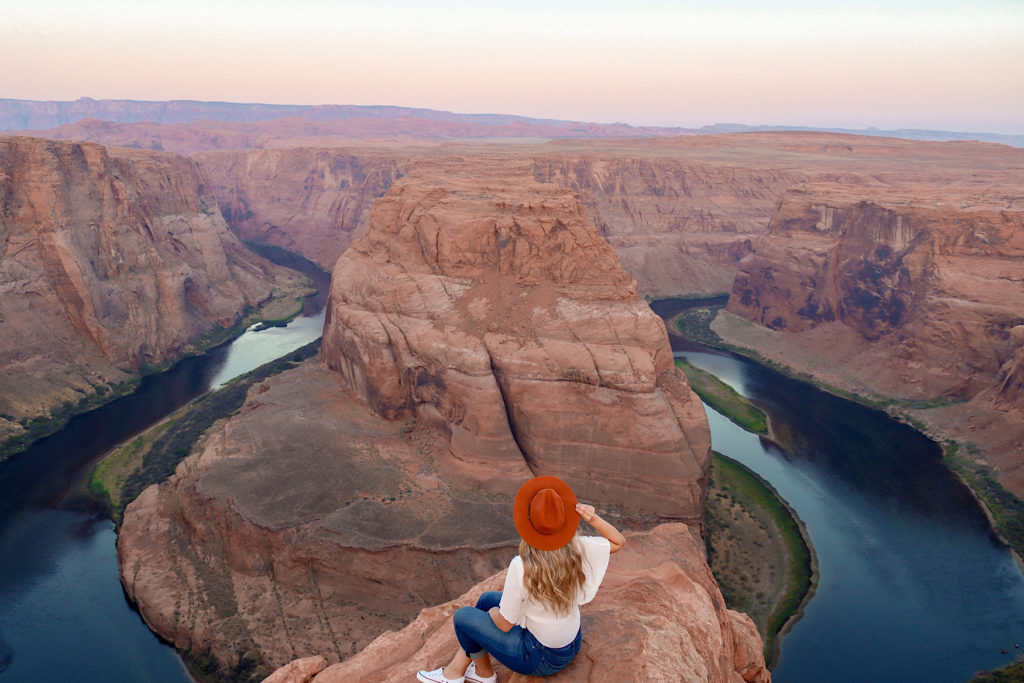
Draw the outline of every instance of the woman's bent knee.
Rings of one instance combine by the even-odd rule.
[[[499,605],[502,595],[502,591],[485,591],[478,599],[476,605],[476,609],[481,610],[486,612],[492,608]]]
[[[453,616],[453,624],[457,627],[461,624],[465,624],[474,618],[474,613],[479,613],[478,609],[474,607],[465,606],[457,609]]]

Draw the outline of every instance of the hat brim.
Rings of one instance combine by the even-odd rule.
[[[535,548],[542,550],[555,550],[568,544],[575,535],[579,522],[579,516],[575,509],[577,500],[571,488],[562,480],[554,476],[544,475],[529,480],[522,485],[516,495],[513,505],[513,518],[515,526],[522,539]],[[565,521],[561,528],[551,534],[545,534],[536,530],[529,520],[530,503],[537,492],[548,488],[553,489],[561,498],[565,506]]]

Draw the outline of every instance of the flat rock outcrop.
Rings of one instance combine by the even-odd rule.
[[[321,653],[333,662],[349,656],[383,630],[403,626],[424,606],[442,602],[503,567],[511,556],[515,532],[510,520],[510,499],[446,485],[436,470],[438,438],[406,421],[382,421],[345,393],[331,374],[313,361],[255,386],[240,414],[215,427],[195,454],[186,459],[167,483],[146,489],[126,510],[118,541],[118,557],[124,588],[152,629],[182,650],[217,661],[222,675],[275,667],[307,653]]]
[[[528,165],[465,168],[442,160],[412,168],[374,207],[368,231],[339,261],[334,273],[319,367],[311,362],[254,386],[242,411],[215,427],[166,483],[147,489],[126,511],[118,545],[122,582],[149,625],[177,647],[216,662],[221,676],[273,669],[297,658],[320,654],[333,663],[351,656],[384,630],[402,628],[424,607],[444,603],[508,565],[518,541],[511,519],[511,498],[520,483],[536,473],[553,472],[568,479],[583,500],[593,500],[628,525],[643,526],[661,518],[701,524],[711,443],[703,408],[673,363],[664,326],[636,293],[635,283],[584,217],[572,192],[535,181]],[[690,544],[691,560],[711,580],[699,547]]]
[[[107,149],[93,144],[46,141],[32,138],[0,138],[0,319],[4,329],[0,345],[0,434],[17,435],[22,418],[44,416],[55,408],[122,381],[142,366],[171,360],[202,333],[216,325],[229,326],[248,308],[271,295],[273,266],[247,250],[227,228],[196,162],[174,155]]]
[[[699,535],[683,524],[665,524],[645,533],[630,534],[627,547],[613,558],[597,598],[583,610],[583,646],[575,661],[559,675],[544,679],[519,675],[497,665],[498,681],[505,683],[547,680],[583,683],[613,681],[675,682],[686,681],[767,683],[771,679],[761,652],[763,645],[749,616],[725,608],[723,598],[702,560]],[[483,590],[500,590],[504,577],[503,572],[480,583],[454,601],[424,610],[401,631],[384,633],[355,657],[320,670],[314,657],[288,664],[275,677],[304,667],[308,674],[287,679],[296,683],[341,683],[345,681],[401,682],[410,680],[415,671],[444,665],[458,648],[450,617],[461,606],[473,603]]]

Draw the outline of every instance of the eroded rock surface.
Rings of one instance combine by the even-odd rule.
[[[333,663],[352,655],[384,630],[403,627],[424,607],[444,603],[507,565],[519,540],[511,522],[511,497],[523,480],[546,471],[565,477],[579,494],[637,526],[661,517],[700,524],[711,445],[702,406],[674,365],[664,325],[648,308],[611,249],[595,233],[572,192],[535,181],[528,165],[463,166],[442,160],[414,167],[375,205],[367,234],[340,259],[335,270],[323,343],[323,367],[309,363],[253,387],[243,410],[210,431],[205,440],[166,483],[149,488],[127,508],[118,545],[123,584],[150,626],[178,647],[217,662],[221,675],[270,670],[297,658],[321,654]],[[711,580],[698,547],[690,560]]]
[[[166,362],[213,325],[231,326],[247,308],[270,296],[273,266],[248,251],[228,230],[196,162],[174,155],[107,149],[96,145],[13,137],[0,139],[0,317],[4,333],[0,339],[0,415],[8,433],[18,433],[17,419],[44,415],[64,402],[76,403],[82,396],[121,381],[142,365]]]
[[[642,294],[656,296],[729,292],[739,262],[765,230],[785,191],[811,183],[840,183],[848,189],[869,191],[910,182],[940,187],[967,182],[980,187],[1003,184],[1017,166],[1014,149],[977,143],[933,143],[839,134],[803,132],[689,136],[643,140],[561,140],[545,144],[440,144],[335,140],[297,129],[293,140],[279,142],[288,149],[201,153],[197,157],[213,177],[215,190],[233,228],[255,239],[266,239],[298,251],[330,269],[335,257],[366,230],[369,203],[417,160],[457,158],[464,167],[503,161],[530,165],[537,180],[566,188],[581,196],[588,219],[617,252],[625,269],[637,280]],[[325,230],[339,241],[324,240]]]
[[[710,441],[703,412],[674,364],[663,323],[637,294],[635,283],[620,267],[615,252],[594,232],[573,192],[537,182],[514,165],[470,166],[471,177],[456,163],[430,163],[414,169],[375,205],[368,234],[349,248],[335,268],[322,350],[324,360],[376,414],[386,419],[412,418],[439,426],[448,436],[455,469],[472,472],[491,490],[513,493],[524,462],[534,474],[557,473],[573,482],[580,497],[628,507],[633,511],[698,522],[702,515]]]
[[[915,413],[938,435],[972,441],[987,448],[987,456],[1014,489],[1024,494],[1024,403],[1021,398],[1024,327],[1024,206],[1018,191],[1024,176],[1007,174],[1001,183],[891,186],[869,190],[832,185],[812,185],[788,192],[754,253],[741,263],[727,311],[783,334],[775,341],[752,343],[758,333],[724,319],[716,327],[728,340],[759,348],[764,354],[816,374],[830,384],[871,394],[923,402],[950,402],[939,419],[925,411]]]
[[[365,231],[373,202],[385,193],[406,165],[399,155],[367,149],[319,149],[304,147],[296,149],[253,150],[195,155],[212,180],[212,187],[222,212],[232,229],[248,240],[275,245],[300,253],[330,272],[343,251]]]
[[[573,682],[638,681],[651,682],[706,681],[710,683],[770,682],[761,649],[763,645],[749,616],[728,609],[703,560],[699,535],[683,524],[664,524],[646,533],[630,534],[626,548],[612,558],[606,577],[594,601],[583,609],[583,648],[570,667],[553,677],[542,679],[519,675],[497,665],[498,680],[502,683],[548,680]],[[500,590],[505,572],[489,578],[452,602],[423,610],[415,620],[400,631],[384,633],[355,657],[296,682],[339,683],[346,681],[398,682],[411,680],[416,670],[436,668],[446,663],[458,647],[452,626],[451,615],[461,606],[473,603],[483,590]]]
[[[331,374],[312,361],[254,387],[241,413],[215,429],[164,485],[150,487],[127,508],[117,543],[123,586],[151,628],[183,650],[216,659],[224,676],[247,666],[264,671],[306,654],[322,654],[335,662],[352,654],[385,629],[404,626],[422,606],[443,602],[505,565],[513,553],[515,532],[510,519],[510,499],[446,485],[434,464],[440,447],[438,437],[405,421],[382,421],[345,393]]]
[[[538,179],[572,189],[581,196],[588,216],[619,256],[625,269],[637,278],[644,293],[652,296],[707,295],[730,291],[738,262],[752,251],[752,241],[762,233],[778,198],[789,187],[807,181],[811,170],[764,167],[752,156],[747,167],[738,168],[709,157],[693,158],[682,141],[677,145],[665,144],[654,149],[638,149],[639,156],[577,148],[563,154],[539,155],[535,160],[535,173]]]

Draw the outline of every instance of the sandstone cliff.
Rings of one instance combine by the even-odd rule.
[[[877,196],[836,187],[812,187],[788,193],[753,256],[740,265],[728,310],[765,326],[798,333],[835,321],[870,343],[870,353],[889,356],[907,369],[878,379],[880,389],[898,396],[969,398],[994,382],[1001,366],[1016,351],[1011,330],[1024,322],[1024,281],[1019,276],[1019,261],[1024,255],[1024,212],[994,207],[923,206],[891,196],[891,191]]]
[[[737,168],[693,158],[670,147],[655,155],[628,156],[580,150],[575,154],[553,155],[535,158],[535,175],[541,181],[555,183],[579,193],[589,216],[601,234],[617,252],[625,269],[639,279],[643,293],[653,296],[708,295],[729,291],[738,262],[751,251],[751,241],[761,234],[781,194],[790,186],[806,181],[808,174],[800,170],[757,167]]]
[[[0,137],[0,317],[4,332],[0,345],[0,432],[18,434],[17,420],[41,415],[126,378],[143,365],[168,361],[211,326],[233,324],[243,310],[271,294],[270,264],[250,253],[227,229],[197,163],[168,154],[110,151],[96,145]]]
[[[126,511],[118,545],[123,584],[149,625],[180,648],[216,661],[222,673],[284,664],[294,658],[318,653],[336,662],[354,654],[384,630],[401,628],[422,608],[452,599],[506,566],[518,541],[510,517],[511,495],[533,473],[558,472],[580,493],[631,526],[665,517],[700,524],[711,440],[702,407],[673,363],[664,326],[636,294],[635,284],[591,226],[572,192],[534,181],[529,164],[482,167],[441,160],[417,165],[375,205],[368,232],[340,259],[335,270],[323,344],[324,368],[309,364],[255,386],[241,412],[216,428],[165,484],[147,489]],[[680,582],[713,586],[700,546],[689,539],[670,553],[685,570]],[[693,665],[716,670],[733,656],[725,644]],[[720,627],[721,608],[692,616]]]
[[[649,532],[630,534],[626,548],[614,557],[596,599],[584,609],[583,628],[584,637],[582,651],[568,668],[550,679],[526,677],[497,666],[498,679],[503,683],[547,680],[578,683],[615,681],[662,682],[698,681],[739,683],[743,681],[763,683],[771,680],[761,653],[762,642],[748,616],[725,608],[723,599],[701,558],[701,540],[693,536],[685,525],[666,523]],[[473,603],[483,590],[501,590],[504,572],[479,584],[454,601],[421,611],[417,619],[400,631],[384,633],[359,654],[342,663],[328,666],[323,658],[315,656],[288,664],[263,683],[341,683],[347,681],[401,682],[411,680],[415,670],[432,669],[447,662],[458,647],[450,617],[458,607]]]
[[[481,145],[457,149],[464,168],[499,162],[532,165],[536,180],[566,188],[581,196],[588,218],[616,251],[625,269],[637,279],[642,293],[652,295],[707,294],[729,291],[738,261],[751,251],[751,240],[762,233],[784,189],[809,178],[802,169],[778,168],[754,158],[748,167],[737,168],[710,153],[695,157],[688,145],[642,148],[591,148],[579,142],[563,153],[546,146]],[[448,156],[455,150],[449,147],[374,147],[363,145],[324,149],[308,147],[254,151],[208,152],[194,155],[211,177],[221,209],[232,228],[247,239],[272,243],[297,251],[329,269],[340,254],[366,230],[370,207],[416,160]]]
[[[785,191],[812,182],[842,183],[848,190],[872,192],[893,185],[928,182],[934,185],[1004,183],[1015,171],[1014,150],[975,143],[929,143],[824,133],[767,133],[614,141],[560,141],[547,144],[391,144],[347,141],[344,146],[318,150],[313,145],[343,144],[320,137],[301,138],[299,132],[287,149],[196,154],[213,179],[215,192],[232,228],[250,238],[285,245],[330,268],[346,247],[366,230],[370,204],[415,161],[457,157],[465,168],[499,162],[531,165],[535,179],[569,189],[581,196],[588,218],[615,250],[644,295],[659,296],[729,292],[740,259],[751,252],[753,242],[764,232]]]
[[[421,164],[375,204],[368,234],[349,248],[335,267],[323,343],[323,359],[374,412],[386,419],[414,418],[439,425],[449,436],[450,449],[457,463],[491,469],[494,490],[514,492],[515,482],[504,471],[508,463],[527,464],[533,473],[559,473],[573,481],[582,497],[630,507],[635,511],[697,522],[702,517],[710,441],[703,412],[674,364],[663,323],[637,295],[635,283],[621,268],[613,250],[596,234],[574,193],[535,181],[511,164],[471,165],[468,178],[460,161]],[[646,471],[644,481],[636,480],[636,471]]]
[[[327,270],[331,270],[342,252],[365,231],[372,203],[387,191],[396,178],[401,175],[404,164],[396,154],[379,152],[368,149],[300,149],[224,152],[195,155],[212,181],[211,189],[216,196],[223,215],[234,231],[245,239],[272,244],[303,254]]]
[[[406,422],[381,421],[343,391],[333,375],[312,362],[255,386],[240,414],[217,427],[166,483],[148,488],[126,510],[118,541],[118,556],[123,585],[151,628],[178,648],[214,662],[221,675],[229,678],[249,669],[263,671],[314,651],[338,662],[364,646],[383,630],[402,627],[423,607],[448,600],[508,562],[515,533],[507,514],[511,500],[448,484],[438,475],[439,438]]]
[[[788,192],[753,254],[741,263],[727,311],[785,334],[779,341],[790,350],[788,363],[813,371],[829,383],[867,393],[916,401],[971,402],[954,410],[970,423],[996,411],[1024,424],[1020,391],[1022,347],[1024,340],[1024,279],[1019,266],[1024,255],[1024,205],[1013,185],[987,184],[976,186],[952,185],[941,188],[919,185],[891,186],[870,191],[833,185],[812,185]],[[997,430],[1010,441],[996,446],[995,435],[971,434],[976,426],[960,424],[961,436],[993,446],[988,456],[1019,490],[1024,490],[1022,428],[1003,425]],[[718,328],[729,339],[743,343],[740,327],[723,318]],[[920,419],[932,421],[926,412]]]

